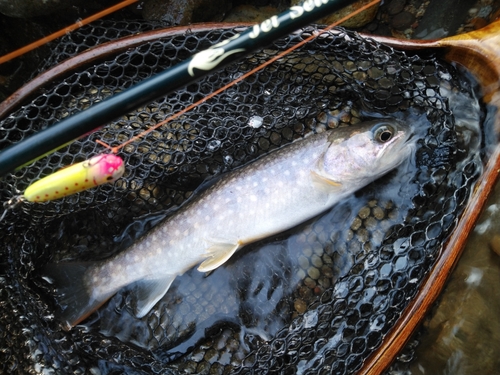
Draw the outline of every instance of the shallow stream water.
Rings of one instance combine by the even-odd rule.
[[[467,245],[459,262],[430,316],[423,325],[422,335],[418,338],[419,344],[415,353],[415,358],[409,369],[409,374],[419,375],[432,374],[453,375],[500,374],[500,255],[498,251],[498,242],[500,231],[500,184],[497,184],[473,232],[469,237]]]

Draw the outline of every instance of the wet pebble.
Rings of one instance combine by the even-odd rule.
[[[377,220],[381,220],[385,217],[385,213],[383,209],[379,207],[374,207],[373,210],[373,215]]]
[[[322,260],[318,255],[314,254],[311,259],[311,261],[312,265],[318,268],[319,268],[323,265],[323,261]]]
[[[364,222],[364,224],[365,228],[369,228],[372,229],[376,227],[378,223],[378,221],[372,216],[370,217],[368,217]]]
[[[167,22],[173,25],[186,25],[194,22],[215,21],[222,21],[222,16],[231,6],[231,2],[227,0],[219,0],[215,1],[207,0],[148,0],[144,2],[142,14],[145,20],[149,20],[162,21]]]
[[[320,275],[320,271],[315,267],[310,267],[307,272],[310,277],[314,280],[315,280],[319,279]]]
[[[358,230],[361,226],[362,224],[362,220],[358,217],[356,217],[353,221],[351,225],[351,229],[354,231]]]
[[[375,17],[380,4],[377,4],[363,11],[357,15],[341,23],[341,26],[349,28],[356,28],[361,27],[367,24],[372,21]],[[372,0],[358,0],[352,4],[347,6],[332,14],[318,21],[318,23],[323,24],[330,24],[338,21],[346,16],[351,14],[356,10],[370,3]],[[292,0],[290,5],[295,6],[300,4],[304,1],[300,0]]]
[[[498,235],[494,235],[490,242],[490,248],[498,255],[500,255],[500,235],[496,234]]]
[[[330,268],[332,267],[324,266],[322,267],[321,268],[321,272],[323,275],[323,276],[331,278],[332,276],[333,278],[333,270]]]
[[[305,270],[309,268],[309,262],[308,258],[304,256],[300,256],[298,262],[299,260],[299,265],[301,268]]]
[[[313,289],[315,288],[317,284],[316,283],[312,278],[308,277],[307,276],[304,280],[304,283],[308,288]],[[319,274],[319,271],[318,272]]]
[[[329,255],[325,254],[322,257],[324,263],[327,264],[331,264],[333,263],[332,259]]]
[[[308,247],[304,247],[302,251],[305,256],[307,257],[311,257],[313,253],[313,252],[312,248]]]
[[[312,295],[311,288],[308,288],[307,286],[304,286],[300,287],[298,292],[301,299],[306,300],[310,299]]]
[[[326,289],[330,287],[331,286],[331,282],[329,278],[325,277],[321,277],[318,282],[321,287],[321,288]]]
[[[371,211],[369,207],[365,206],[359,211],[358,215],[361,219],[365,219],[370,215],[370,211]]]
[[[387,9],[387,13],[391,15],[395,15],[403,11],[406,1],[407,0],[393,0],[388,4]]]
[[[405,11],[402,12],[394,16],[391,22],[392,27],[397,30],[403,30],[411,27],[411,25],[415,22],[416,18],[415,17],[412,13]]]
[[[262,7],[257,7],[250,5],[240,5],[233,8],[229,11],[227,15],[224,19],[224,22],[244,22],[259,23],[279,13],[278,9],[270,6]]]
[[[294,307],[297,312],[301,314],[302,314],[306,311],[307,307],[307,304],[301,299],[296,299],[294,302]]]

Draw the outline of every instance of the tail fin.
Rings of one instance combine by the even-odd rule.
[[[113,293],[105,295],[95,295],[92,286],[88,285],[85,279],[88,270],[94,266],[95,262],[76,262],[74,263],[60,263],[47,265],[44,270],[44,275],[48,277],[57,290],[56,299],[61,309],[60,316],[64,329],[69,330],[74,326],[82,321],[95,311],[111,297]]]

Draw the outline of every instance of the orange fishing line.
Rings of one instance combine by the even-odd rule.
[[[126,0],[117,4],[86,18],[71,25],[52,34],[32,43],[25,46],[19,49],[0,57],[0,64],[7,62],[28,52],[53,40],[79,28],[94,21],[114,12],[138,1],[139,0]]]
[[[123,147],[148,134],[163,125],[178,118],[182,115],[213,97],[219,94],[241,81],[264,68],[272,63],[285,56],[296,49],[311,41],[320,35],[330,30],[341,23],[349,19],[367,9],[379,3],[382,0],[374,0],[339,20],[329,25],[320,31],[313,34],[295,45],[280,53],[274,57],[222,87],[211,93],[202,99],[188,106],[164,120],[135,136],[117,146],[113,147],[100,140],[96,140],[96,142],[107,148],[112,150],[113,153],[117,153]]]

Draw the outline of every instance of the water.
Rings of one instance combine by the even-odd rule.
[[[475,229],[469,238],[466,248],[442,295],[430,319],[424,325],[425,332],[420,339],[420,344],[416,352],[416,360],[411,366],[410,371],[411,375],[438,374],[449,375],[454,374],[467,375],[500,373],[500,256],[491,249],[491,244],[494,237],[500,233],[500,184],[497,184]]]
[[[38,277],[47,261],[103,259],[120,250],[120,239],[130,242],[153,223],[141,217],[122,234],[127,222],[114,221],[107,206],[89,210],[83,216],[75,212],[25,231],[19,229],[5,240],[9,257],[19,264],[14,275],[21,274],[20,282],[33,281],[35,290],[7,283],[0,291],[6,304],[4,320],[11,321],[12,312],[21,311],[19,321],[32,331],[44,356],[35,360],[46,363],[47,368],[99,365],[103,374],[132,368],[147,373],[165,371],[203,373],[229,371],[231,367],[252,366],[277,372],[281,366],[309,373],[328,366],[351,373],[376,348],[412,296],[439,250],[439,242],[445,239],[448,223],[443,216],[454,218],[470,190],[472,181],[481,171],[479,155],[481,145],[477,125],[481,112],[476,99],[470,97],[468,88],[455,85],[455,78],[441,89],[437,78],[449,71],[438,63],[403,59],[403,66],[395,65],[416,72],[386,77],[378,83],[369,76],[380,78],[381,71],[372,60],[372,54],[367,54],[368,74],[362,59],[351,58],[354,49],[349,49],[349,58],[331,61],[331,66],[346,80],[333,87],[334,75],[325,75],[324,81],[343,100],[320,103],[320,108],[331,112],[331,116],[322,116],[315,111],[303,119],[317,99],[305,103],[306,112],[294,112],[288,96],[269,113],[283,116],[278,124],[268,123],[273,116],[259,112],[264,124],[257,128],[245,124],[245,137],[263,152],[336,121],[345,111],[348,118],[392,115],[412,124],[420,138],[417,157],[325,214],[290,231],[257,243],[241,251],[222,267],[207,275],[192,270],[176,280],[167,294],[145,318],[136,320],[129,312],[132,302],[126,289],[119,293],[80,326],[69,332],[61,331],[54,313],[58,310],[50,296],[53,291]],[[154,191],[169,191],[165,206],[177,207],[213,165],[188,164],[189,153],[176,152],[180,164],[164,186],[148,176],[159,170],[158,160],[148,169],[138,171],[129,185],[152,186],[149,191],[128,193],[119,203],[120,211],[128,201],[155,196],[155,207],[161,196]],[[207,153],[220,152],[213,156],[218,167],[236,164],[238,152],[224,141],[226,134],[210,132],[206,129]],[[442,95],[448,97],[456,109],[465,108],[464,121],[457,121],[458,141]],[[24,310],[36,317],[42,310],[44,315],[38,323],[26,322]],[[392,82],[394,96],[387,106],[387,86]],[[357,74],[352,77],[347,73],[356,68],[351,61],[361,60]],[[380,49],[375,49],[382,60],[387,61],[390,57]],[[375,91],[366,90],[357,79],[366,81]],[[312,87],[316,90],[320,86],[314,73]],[[215,157],[234,156],[233,162]],[[152,144],[137,152],[151,152]],[[473,285],[478,279],[476,271],[470,280]],[[300,93],[310,92],[300,85]],[[398,72],[391,64],[391,72]]]
[[[457,265],[433,309],[426,318],[421,329],[417,332],[415,341],[410,341],[410,346],[418,342],[413,359],[403,370],[392,368],[391,374],[418,375],[455,375],[500,374],[500,319],[500,256],[492,250],[492,245],[500,232],[500,184],[497,184],[488,201],[484,211],[468,239],[466,247]],[[461,131],[464,143],[477,148],[482,141],[488,145],[484,150],[487,154],[495,143],[492,128],[492,115],[494,111],[490,109],[482,125],[484,138],[478,137],[477,126],[479,119],[479,101],[468,101],[446,86],[441,86],[441,93],[449,97],[451,108],[455,115],[456,125]]]

